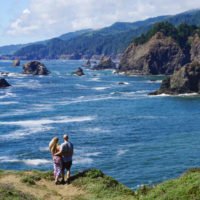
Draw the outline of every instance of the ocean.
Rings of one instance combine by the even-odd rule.
[[[88,68],[82,67],[86,75],[81,77],[70,75],[86,61],[72,61],[51,60],[43,62],[52,73],[47,76],[22,75],[22,67],[12,67],[12,61],[0,61],[0,72],[9,72],[8,77],[3,77],[13,86],[5,89],[0,89],[0,169],[19,170],[37,169],[42,170],[53,170],[50,152],[48,148],[49,141],[55,136],[59,137],[59,143],[63,142],[62,137],[65,133],[69,134],[69,139],[74,145],[75,150],[72,169],[72,174],[90,168],[97,168],[130,188],[135,190],[143,185],[154,185],[181,175],[188,169],[200,166],[200,96],[194,94],[173,96],[164,95],[156,96],[148,96],[148,93],[156,90],[160,87],[163,76],[128,76],[114,74],[113,70],[93,71]]]

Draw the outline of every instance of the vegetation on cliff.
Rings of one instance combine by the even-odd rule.
[[[133,39],[145,33],[152,27],[154,23],[163,21],[167,21],[171,23],[176,26],[182,23],[200,25],[200,19],[199,21],[200,11],[198,10],[182,13],[178,15],[170,16],[161,16],[145,20],[132,23],[126,22],[118,22],[108,27],[97,30],[87,30],[82,32],[80,31],[76,34],[70,34],[70,37],[66,34],[57,38],[56,38],[42,42],[31,44],[19,49],[15,52],[15,56],[24,58],[25,59],[36,59],[47,58],[51,59],[60,58],[67,58],[78,59],[86,57],[89,58],[95,55],[115,55],[123,53]]]
[[[166,36],[168,36],[174,39],[179,45],[185,54],[188,54],[190,49],[190,44],[188,41],[188,37],[190,36],[194,36],[195,33],[200,33],[200,27],[198,27],[195,25],[181,24],[177,27],[176,27],[167,21],[165,22],[156,23],[145,35],[143,34],[139,37],[134,39],[134,44],[137,45],[143,44],[149,41],[157,32],[161,32]]]
[[[0,170],[0,199],[3,200],[40,200],[51,199],[56,200],[60,199],[67,200],[65,199],[78,200],[111,200],[159,200],[163,199],[172,200],[192,200],[198,200],[200,196],[199,184],[200,174],[200,169],[192,169],[188,171],[183,175],[177,179],[170,180],[155,186],[143,186],[135,192],[129,189],[112,178],[107,176],[98,170],[93,169],[80,172],[72,176],[72,180],[70,185],[55,185],[53,181],[53,172],[29,171],[22,171],[18,172],[14,171],[8,171]]]

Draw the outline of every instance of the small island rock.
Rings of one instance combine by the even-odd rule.
[[[91,64],[90,60],[86,60],[88,61],[82,66],[90,67],[91,65]]]
[[[11,86],[5,79],[0,79],[0,88],[5,88]]]
[[[92,69],[94,70],[98,70],[111,69],[116,69],[116,65],[115,64],[110,57],[107,58],[103,56],[102,58],[101,56],[101,60],[100,58],[99,64],[95,65]]]
[[[46,75],[50,74],[50,70],[49,72],[48,70],[44,64],[38,61],[31,61],[29,62],[24,64],[23,67],[23,72],[21,73],[25,74],[40,75]]]
[[[20,60],[14,60],[12,66],[20,66]]]
[[[167,78],[163,80],[160,89],[154,92],[149,94],[150,95],[168,94],[172,95],[188,93],[199,93],[200,95],[200,63],[196,61],[186,65],[179,70],[180,71],[175,72],[172,76]]]
[[[72,75],[82,76],[85,75],[81,67],[80,66],[76,72],[72,72]]]

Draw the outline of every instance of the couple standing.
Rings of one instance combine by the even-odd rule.
[[[72,143],[68,141],[68,136],[66,133],[63,137],[64,143],[63,143],[60,145],[58,144],[59,140],[57,137],[54,137],[49,144],[49,148],[52,154],[53,163],[54,167],[54,171],[55,183],[56,185],[61,184],[65,184],[65,178],[64,180],[65,173],[65,169],[67,169],[67,184],[71,183],[70,182],[70,171],[72,163],[73,149],[73,145]],[[62,174],[62,179],[60,183],[59,178]]]

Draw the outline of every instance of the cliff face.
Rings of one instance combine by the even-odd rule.
[[[137,46],[133,43],[128,47],[123,56],[120,62],[117,72],[122,72],[126,75],[152,75],[167,74],[165,75],[171,74],[181,68],[185,63],[185,56],[178,44],[170,37],[166,37],[163,33],[159,32],[152,37],[150,41],[142,45]]]
[[[179,70],[180,71],[175,72],[172,76],[165,79],[164,79],[160,88],[160,89],[152,93],[149,94],[152,95],[156,95],[164,93],[167,94],[174,94],[193,93],[199,93],[200,95],[200,63],[199,63],[195,61],[191,63],[186,65]]]
[[[192,61],[196,61],[200,62],[200,39],[197,33],[196,35],[195,33],[194,38],[193,36],[190,40],[191,44],[191,48],[190,52],[191,58]]]

